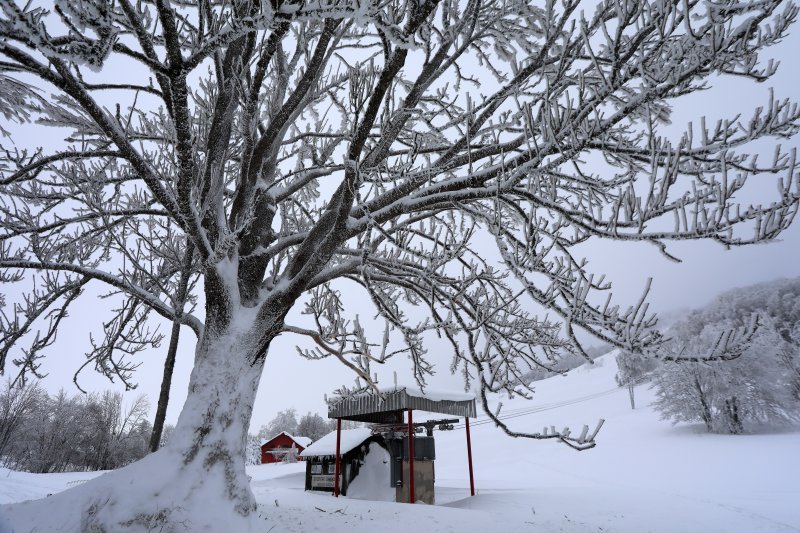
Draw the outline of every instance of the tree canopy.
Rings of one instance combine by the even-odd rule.
[[[86,364],[129,384],[137,353],[161,340],[148,319],[154,313],[190,328],[199,336],[189,397],[163,457],[178,452],[183,471],[219,468],[235,513],[250,517],[254,504],[240,460],[255,393],[270,343],[280,333],[307,337],[306,358],[336,357],[370,387],[373,366],[404,353],[421,385],[435,367],[423,341],[429,332],[443,337],[452,348],[449,368],[478,391],[485,410],[493,392],[531,393],[522,376],[537,366],[548,368],[561,352],[583,353],[574,331],[582,330],[625,349],[642,350],[659,339],[644,299],[623,308],[610,300],[610,283],[574,251],[590,238],[650,243],[670,259],[670,240],[709,239],[732,247],[772,239],[789,225],[798,207],[798,165],[793,151],[776,146],[769,158],[759,157],[758,141],[790,138],[798,131],[800,108],[773,94],[749,115],[733,114],[720,122],[692,121],[681,134],[665,133],[674,101],[731,77],[766,81],[778,65],[760,60],[760,52],[783,39],[798,12],[794,3],[778,1],[599,1],[433,0],[289,1],[231,0],[55,1],[52,9],[0,0],[0,111],[6,120],[52,127],[62,141],[37,148],[4,145],[0,161],[0,280],[27,290],[0,315],[0,368],[6,369],[10,353],[21,375],[34,373],[71,307],[90,284],[106,287],[118,304],[87,352]],[[342,302],[343,283],[358,287],[387,324],[383,335],[366,329]],[[775,196],[760,206],[741,199],[751,176],[775,180]],[[543,435],[515,431],[494,420],[513,436],[557,439],[582,450],[595,444],[564,433]],[[297,306],[309,323],[289,323],[288,313]],[[91,520],[111,524],[112,515],[99,513]]]

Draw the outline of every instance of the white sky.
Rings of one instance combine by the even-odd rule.
[[[659,312],[702,305],[724,290],[782,277],[800,276],[800,222],[796,222],[777,242],[728,250],[710,241],[676,243],[671,246],[671,252],[684,260],[679,265],[663,258],[652,245],[593,241],[583,246],[581,251],[590,261],[590,271],[604,273],[614,282],[616,302],[623,304],[634,303],[649,276],[654,278],[650,299],[651,310]],[[272,343],[253,415],[252,430],[266,423],[280,410],[294,406],[300,414],[310,411],[326,415],[323,395],[343,384],[352,384],[353,377],[342,365],[333,360],[310,362],[299,357],[295,350],[296,337],[284,335]],[[709,119],[731,115],[735,109],[745,112],[764,102],[769,86],[774,87],[776,96],[800,98],[800,66],[797,55],[800,45],[800,25],[795,25],[792,36],[770,52],[783,63],[772,81],[760,85],[729,79],[704,95],[687,101],[687,106],[676,111],[674,119],[677,128],[705,113]],[[83,354],[88,343],[88,329],[83,329],[83,324],[95,324],[104,317],[97,311],[106,305],[86,299],[80,307],[75,307],[67,329],[60,332],[58,343],[41,369],[49,374],[42,383],[49,391],[63,387],[74,393],[72,374],[84,360]],[[150,399],[154,413],[169,334],[169,325],[165,323],[161,327],[166,336],[161,348],[146,354],[135,378],[139,385],[136,391],[125,393],[131,397],[145,392]],[[175,372],[167,423],[174,423],[185,399],[195,340],[190,330],[184,327]],[[439,363],[438,373],[429,383],[434,386],[461,389],[460,377],[449,376],[447,369],[450,359],[445,347],[433,345],[429,352],[432,359]],[[401,381],[408,382],[408,361],[399,359],[379,370],[379,378],[384,385],[392,383],[392,371],[397,371]],[[110,384],[107,379],[89,371],[82,374],[81,385],[92,390],[122,387],[118,384]],[[26,127],[15,131],[15,141],[24,145],[32,142],[30,135],[41,135],[39,127]],[[372,314],[365,310],[360,317],[365,326],[370,325]],[[772,176],[763,185],[769,187],[768,193],[776,190]],[[800,146],[800,140],[794,139],[786,146]],[[374,324],[379,333],[383,328],[383,321]]]

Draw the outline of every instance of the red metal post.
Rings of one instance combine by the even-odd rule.
[[[470,433],[469,418],[465,416],[466,425],[466,429],[467,449],[469,470],[470,486],[471,496],[475,495],[473,472],[472,456],[471,451],[471,442]]]
[[[415,503],[415,487],[414,464],[414,431],[412,417],[412,410],[408,409],[408,435],[409,471],[409,503]]]
[[[340,487],[339,488],[340,465],[340,447],[341,425],[341,418],[337,418],[337,426],[336,449],[335,463],[334,496],[338,498]]]

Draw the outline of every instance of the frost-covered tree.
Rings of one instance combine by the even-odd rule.
[[[785,367],[791,393],[796,399],[800,400],[800,278],[792,278],[768,282],[729,291],[719,297],[716,302],[703,311],[705,322],[731,320],[737,325],[742,325],[754,312],[763,318],[766,327],[781,338],[775,339],[774,346],[781,364]]]
[[[684,320],[677,323],[670,329],[671,340],[662,348],[672,354],[679,352],[684,360],[660,364],[654,372],[653,383],[657,397],[654,405],[664,419],[680,422],[702,421],[708,431],[739,434],[754,424],[786,424],[800,419],[800,404],[794,394],[792,367],[786,365],[787,358],[796,360],[800,350],[800,345],[792,345],[782,337],[777,323],[766,313],[759,319],[760,325],[749,340],[741,354],[731,360],[710,360],[705,354],[713,353],[715,344],[737,326],[736,321],[743,314],[740,302],[728,293],[706,309],[694,312]],[[738,294],[743,295],[747,290],[739,290]],[[694,357],[698,360],[685,360]]]
[[[68,469],[74,469],[83,462],[83,458],[91,454],[91,450],[81,445],[87,440],[83,424],[83,398],[70,395],[63,389],[51,397],[46,397],[44,402],[28,416],[16,434],[16,447],[12,450],[14,468],[37,473],[63,472]]]
[[[133,454],[139,457],[144,455],[143,450],[139,453],[138,447],[144,444],[141,440],[144,434],[147,441],[151,437],[151,428],[146,419],[149,409],[149,403],[144,395],[139,396],[126,406],[121,392],[106,391],[101,394],[88,397],[81,415],[81,424],[87,433],[92,452],[87,464],[91,470],[109,470],[127,464],[126,458]]]
[[[631,408],[635,410],[635,403],[634,390],[635,386],[644,382],[649,373],[655,369],[657,360],[651,355],[640,352],[633,352],[625,350],[620,350],[615,357],[618,369],[615,375],[615,380],[620,387],[626,387],[629,393],[629,397]]]
[[[169,441],[174,431],[174,425],[168,424],[163,427],[161,436],[161,440],[159,444],[159,448],[165,446]]]
[[[330,432],[330,426],[328,421],[324,419],[317,413],[313,414],[309,412],[301,418],[296,429],[296,434],[299,436],[304,436],[309,438],[313,441],[316,441],[323,437]]]
[[[289,408],[279,412],[268,424],[261,427],[257,436],[263,440],[270,439],[285,431],[290,434],[296,433],[298,427],[297,412],[295,408]]]
[[[798,130],[798,107],[772,95],[752,113],[710,123],[698,118],[681,133],[665,134],[673,103],[729,76],[767,81],[777,66],[760,60],[761,50],[783,39],[798,10],[783,1],[670,1],[374,0],[275,1],[247,0],[56,0],[52,10],[0,0],[0,109],[8,132],[15,122],[62,139],[40,148],[4,143],[0,165],[0,270],[4,284],[27,292],[8,303],[1,317],[0,368],[12,359],[23,375],[34,374],[75,302],[105,286],[110,308],[92,337],[85,364],[131,385],[136,354],[162,340],[150,321],[153,314],[192,329],[198,339],[187,399],[168,446],[133,466],[81,487],[85,500],[59,527],[117,530],[192,523],[195,528],[243,531],[255,526],[255,503],[243,466],[252,405],[272,341],[282,333],[306,338],[305,357],[335,357],[370,387],[374,366],[402,353],[422,385],[436,363],[424,347],[429,332],[452,346],[450,368],[478,391],[485,410],[492,392],[532,393],[520,377],[535,367],[547,367],[563,352],[582,353],[574,332],[580,328],[619,348],[644,349],[654,340],[646,303],[621,308],[605,299],[611,286],[579,257],[575,247],[591,238],[651,243],[668,257],[671,239],[710,239],[730,246],[769,240],[786,228],[798,206],[794,152],[779,148],[759,159],[749,146],[762,139],[788,138]],[[739,206],[738,199],[751,176],[780,176],[771,203]],[[361,289],[387,326],[378,336],[343,302],[345,288],[349,298]],[[595,445],[592,434],[516,432],[491,413],[498,425],[513,436],[558,440],[581,450]],[[182,502],[163,510],[157,501]]]
[[[4,464],[9,459],[4,459],[5,451],[14,444],[14,438],[27,417],[39,407],[45,401],[46,395],[37,382],[29,382],[18,387],[12,387],[9,379],[0,393],[0,464]]]
[[[146,418],[148,403],[142,395],[126,406],[120,393],[85,394],[71,395],[63,390],[53,396],[49,395],[34,382],[29,382],[23,386],[7,386],[0,394],[0,440],[2,447],[0,459],[12,468],[41,473],[61,472],[71,470],[102,470],[118,468],[141,458],[146,454],[152,428]],[[6,431],[11,425],[11,432]]]

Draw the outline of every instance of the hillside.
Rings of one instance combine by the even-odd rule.
[[[596,365],[538,382],[536,400],[504,400],[503,413],[516,415],[506,420],[514,427],[537,431],[546,425],[593,426],[600,417],[606,420],[595,449],[579,453],[552,442],[534,442],[509,438],[481,419],[474,421],[472,435],[477,496],[469,498],[464,430],[437,432],[437,506],[409,506],[303,492],[303,464],[247,467],[267,531],[388,531],[497,531],[500,527],[509,531],[716,532],[800,532],[800,463],[797,459],[800,431],[733,436],[709,435],[696,425],[670,426],[647,406],[652,394],[644,387],[637,387],[637,411],[630,410],[626,392],[614,386],[615,363],[612,353],[598,359]],[[1,470],[0,475],[0,502],[10,503],[62,490],[98,474],[32,475]],[[60,522],[53,517],[33,517],[22,506],[0,510],[13,518],[16,532],[38,527],[37,531],[57,531]]]

